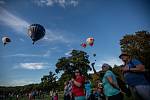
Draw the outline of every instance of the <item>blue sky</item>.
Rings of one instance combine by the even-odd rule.
[[[111,65],[117,64],[118,65],[123,64],[118,57],[120,53],[120,49],[119,40],[126,34],[131,34],[137,31],[144,30],[150,31],[150,2],[147,0],[0,0],[0,37],[7,36],[11,38],[12,42],[4,47],[2,41],[0,44],[0,58],[1,62],[0,79],[0,85],[10,86],[30,84],[31,83],[39,83],[42,76],[47,75],[50,70],[54,72],[55,68],[55,65],[59,57],[67,56],[70,50],[75,49],[82,50],[86,51],[89,55],[96,53],[96,69],[99,70],[102,63],[108,63]],[[46,34],[44,38],[38,41],[33,46],[31,39],[28,37],[27,32],[28,26],[34,23],[38,23],[44,26],[46,30]],[[95,43],[93,47],[81,48],[80,44],[85,41],[89,37],[94,37]],[[94,59],[91,55],[90,61],[94,61],[95,57]]]

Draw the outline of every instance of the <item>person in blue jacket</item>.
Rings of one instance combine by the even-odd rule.
[[[137,94],[135,95],[137,96],[133,95],[134,97],[139,96],[138,99],[140,98],[140,100],[150,100],[150,85],[148,81],[146,79],[144,75],[145,69],[145,67],[139,60],[131,58],[131,57],[128,53],[124,52],[122,52],[122,53],[119,57],[124,63],[124,67],[122,67],[122,69],[125,81],[132,90],[133,90],[134,94]],[[137,99],[138,98],[134,99],[137,100]]]

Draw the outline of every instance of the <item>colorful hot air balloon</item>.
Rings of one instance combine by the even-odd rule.
[[[93,46],[94,42],[94,38],[90,37],[88,39],[87,37],[86,43],[91,46]]]
[[[87,44],[86,46],[86,43],[82,43],[81,46],[84,48],[86,48]]]
[[[30,25],[28,30],[28,34],[32,40],[33,42],[33,44],[40,39],[42,39],[45,35],[45,30],[43,26],[39,24],[33,24],[31,25]]]
[[[2,41],[4,45],[4,46],[10,42],[11,42],[11,39],[10,38],[5,36],[6,37],[2,37]]]

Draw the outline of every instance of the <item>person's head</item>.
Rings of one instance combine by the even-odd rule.
[[[80,76],[81,74],[79,69],[76,69],[75,72],[75,76]]]
[[[67,81],[63,83],[65,84],[63,85],[68,85],[69,82]]]
[[[124,63],[128,62],[130,59],[130,55],[126,52],[122,52],[119,57]]]
[[[90,81],[86,76],[85,80],[85,84],[89,84],[90,82]]]
[[[105,73],[107,70],[111,70],[111,66],[108,64],[104,63],[102,66],[102,69]]]

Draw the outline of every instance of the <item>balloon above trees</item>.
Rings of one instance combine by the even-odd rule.
[[[91,46],[93,46],[94,42],[94,38],[90,37],[88,39],[87,37],[86,43]]]
[[[89,45],[92,46],[94,45],[94,38],[92,37],[90,37],[86,39],[86,42],[81,44],[82,47],[85,48]]]
[[[2,37],[2,41],[4,45],[4,46],[10,42],[11,42],[11,39],[8,37]]]
[[[39,24],[33,24],[31,25],[30,25],[28,30],[28,34],[32,40],[33,42],[33,44],[40,39],[42,39],[45,35],[45,30],[43,26]]]
[[[86,46],[86,43],[82,43],[81,46],[84,48],[86,48],[87,44]]]
[[[93,56],[96,57],[96,54],[94,52]]]

